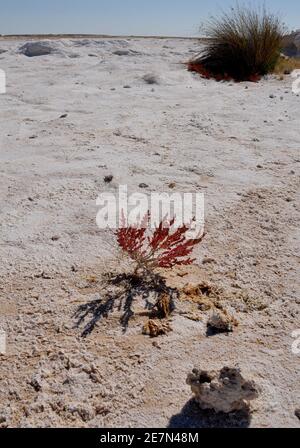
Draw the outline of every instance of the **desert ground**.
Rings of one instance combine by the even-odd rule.
[[[299,175],[300,153],[299,113],[300,97],[292,92],[292,78],[269,76],[257,83],[216,82],[187,71],[184,63],[199,51],[200,45],[196,39],[110,38],[51,39],[53,54],[29,58],[19,50],[29,39],[0,39],[0,67],[7,75],[7,93],[0,95],[0,182],[1,230],[0,253],[0,328],[6,333],[7,349],[0,357],[0,427],[201,427],[225,426],[256,427],[300,427],[300,422],[294,411],[300,407],[300,355],[292,352],[293,332],[300,328],[299,309]],[[169,286],[180,292],[206,282],[217,290],[222,306],[236,318],[239,324],[232,333],[208,335],[206,325],[210,311],[200,307],[197,298],[184,294],[176,295],[174,312],[168,318],[172,331],[155,339],[141,333],[148,316],[144,312],[146,292],[107,282],[107,273],[123,272],[124,262],[119,263],[113,235],[96,226],[97,196],[104,191],[116,192],[120,183],[134,191],[205,192],[207,236],[195,251],[195,265],[161,272]],[[251,403],[251,415],[219,414],[200,410],[194,402],[186,378],[193,368],[220,369],[224,366],[239,366],[245,377],[254,380],[260,389],[259,397]],[[131,294],[133,314],[125,326],[123,317]],[[106,312],[100,307],[109,296],[111,308]],[[114,178],[108,185],[103,179],[110,174]]]

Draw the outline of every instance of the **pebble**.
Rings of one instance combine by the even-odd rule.
[[[42,385],[40,376],[38,375],[33,375],[33,376],[29,384],[34,388],[34,390],[38,392],[39,391],[42,389]]]
[[[55,235],[51,237],[51,240],[54,241],[58,241],[60,238],[60,236],[56,235]]]
[[[207,258],[209,257],[205,258],[204,258],[202,262],[204,264],[209,264],[214,263],[217,261],[213,258]]]
[[[107,183],[111,183],[113,179],[113,175],[109,175],[104,177],[104,182]]]

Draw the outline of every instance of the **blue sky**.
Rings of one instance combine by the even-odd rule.
[[[235,0],[101,0],[0,0],[0,34],[51,33],[88,33],[111,34],[160,35],[175,35],[188,36],[197,35],[200,23],[212,14],[221,9],[235,4]],[[290,28],[300,28],[300,0],[268,0],[264,2],[273,12],[279,12]],[[259,0],[252,1],[248,0],[246,4],[262,4]]]

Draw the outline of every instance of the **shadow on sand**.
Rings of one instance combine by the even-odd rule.
[[[186,404],[179,414],[173,416],[169,422],[168,428],[245,428],[249,427],[251,419],[250,413],[246,411],[242,411],[226,414],[221,412],[217,413],[211,410],[201,410],[195,401],[192,399],[186,403]]]
[[[166,286],[165,279],[158,275],[143,277],[131,274],[122,274],[114,276],[110,275],[105,279],[108,291],[105,291],[101,299],[95,300],[79,306],[73,317],[77,320],[75,327],[79,328],[83,325],[82,337],[86,337],[91,333],[102,318],[107,318],[111,312],[115,309],[123,312],[120,319],[120,323],[125,333],[129,323],[134,314],[132,307],[135,299],[142,299],[144,303],[145,314],[154,317],[159,317],[159,312],[153,308],[161,295],[165,293],[169,295],[172,308],[174,308],[174,297],[178,294],[176,290]]]

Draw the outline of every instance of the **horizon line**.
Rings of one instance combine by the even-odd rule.
[[[73,38],[85,37],[96,38],[153,38],[166,39],[170,38],[177,39],[205,39],[205,36],[191,36],[169,35],[152,35],[118,34],[106,34],[84,33],[32,33],[34,34],[28,33],[23,33],[21,34],[0,34],[0,38],[31,37],[50,37]]]

